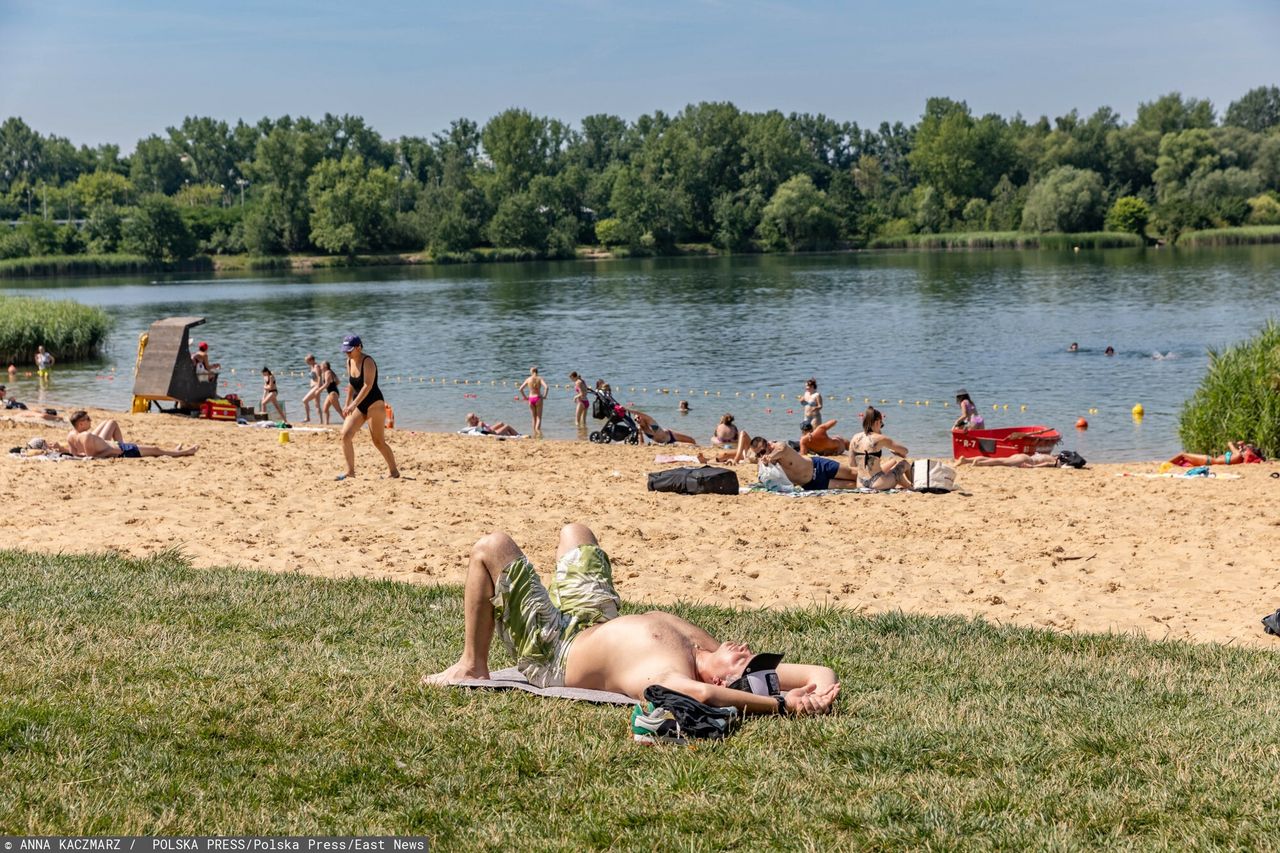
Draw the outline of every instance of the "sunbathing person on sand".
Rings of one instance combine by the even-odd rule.
[[[123,435],[116,421],[106,420],[96,428],[91,428],[91,418],[85,411],[77,411],[70,416],[73,429],[67,436],[67,444],[54,443],[53,448],[59,452],[69,455],[87,458],[135,458],[165,456],[177,457],[194,455],[198,449],[198,445],[186,448],[179,444],[174,450],[168,450],[155,446],[134,444],[123,441]]]
[[[1262,462],[1266,459],[1256,446],[1248,442],[1227,442],[1228,451],[1220,456],[1213,456],[1180,452],[1168,461],[1171,465],[1181,467],[1193,467],[1207,465],[1231,465]]]
[[[883,491],[895,488],[912,489],[912,466],[907,457],[908,451],[906,447],[884,435],[882,431],[885,423],[884,415],[873,407],[868,406],[863,415],[863,432],[856,435],[849,441],[850,463],[857,471],[860,484],[864,487]],[[888,458],[884,457],[885,450],[889,452]]]
[[[464,648],[458,661],[448,669],[423,679],[424,684],[439,685],[489,677],[489,651],[495,629],[528,680],[539,687],[565,686],[623,693],[642,702],[646,688],[656,684],[716,707],[735,707],[744,713],[809,715],[829,711],[840,689],[832,669],[814,665],[782,664],[776,667],[781,695],[760,695],[726,686],[737,680],[754,654],[746,644],[718,641],[701,628],[664,610],[619,617],[619,598],[613,586],[610,561],[590,529],[583,524],[568,524],[560,531],[555,579],[548,591],[517,544],[505,533],[490,533],[474,545],[464,583]]]
[[[757,462],[757,456],[751,448],[752,437],[744,430],[735,426],[736,438],[731,449],[722,450],[709,456],[701,451],[696,454],[698,460],[704,464],[712,461],[723,464],[740,464],[745,461],[750,462]]]
[[[771,442],[759,436],[750,441],[750,450],[754,452],[761,463],[779,465],[791,483],[807,491],[818,491],[830,489],[860,489],[857,472],[845,463],[829,458],[818,456],[809,457],[802,455],[785,442]]]
[[[801,427],[800,452],[804,454],[828,456],[836,456],[843,455],[848,449],[849,441],[841,437],[829,434],[829,430],[836,425],[837,419],[832,419],[815,426],[808,421],[803,422]]]
[[[1058,455],[1041,453],[1030,454],[1021,453],[1003,457],[976,457],[968,458],[962,457],[957,459],[957,465],[963,465],[967,463],[975,467],[1006,467],[1027,468],[1058,467],[1060,464]]]
[[[492,425],[486,423],[480,420],[474,412],[467,414],[465,420],[468,427],[477,430],[486,435],[509,436],[515,436],[519,435],[518,430],[500,421]]]
[[[696,440],[690,436],[662,427],[649,414],[633,409],[629,411],[640,429],[649,440],[655,444],[668,444],[683,443],[697,445]]]

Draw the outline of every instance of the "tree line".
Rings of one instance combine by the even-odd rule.
[[[115,145],[83,146],[34,130],[16,116],[0,124],[0,222],[0,259],[61,254],[126,252],[169,261],[196,254],[423,251],[439,258],[487,247],[547,257],[571,257],[578,245],[590,244],[637,252],[672,252],[678,243],[705,243],[729,251],[769,251],[864,245],[875,237],[967,231],[1074,232],[1112,230],[1173,239],[1188,229],[1280,223],[1280,88],[1264,85],[1231,102],[1220,121],[1211,103],[1174,92],[1141,104],[1131,124],[1106,106],[1085,117],[1074,110],[1053,120],[975,116],[964,101],[931,97],[918,123],[882,123],[875,131],[815,114],[750,113],[721,101],[693,104],[674,115],[654,111],[631,122],[607,113],[587,116],[576,127],[514,107],[480,125],[463,117],[433,136],[386,140],[357,115],[263,119],[254,124],[195,117],[139,141],[127,157]]]

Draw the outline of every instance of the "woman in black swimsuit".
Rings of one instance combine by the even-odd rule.
[[[349,335],[344,338],[341,349],[347,356],[347,365],[349,380],[347,403],[342,412],[345,419],[342,431],[343,450],[346,464],[346,471],[335,479],[342,480],[355,475],[354,436],[366,422],[369,424],[371,439],[388,464],[389,476],[393,478],[400,476],[393,452],[385,440],[386,405],[378,384],[377,366],[373,358],[364,354],[361,339],[358,335]]]
[[[329,362],[325,361],[321,365],[321,380],[323,384],[321,406],[321,421],[326,424],[330,423],[328,412],[332,408],[339,420],[343,418],[342,406],[340,402],[338,379]]]
[[[264,385],[261,403],[263,414],[267,414],[268,405],[274,406],[279,415],[281,423],[287,421],[284,410],[278,399],[278,387],[275,377],[268,367],[264,366],[262,370]]]

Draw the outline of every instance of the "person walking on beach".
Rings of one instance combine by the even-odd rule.
[[[320,418],[323,424],[329,424],[329,410],[332,409],[340,421],[343,417],[338,388],[338,379],[329,362],[325,361],[321,365],[322,398],[316,402],[321,406]]]
[[[308,366],[309,374],[309,388],[302,400],[304,407],[304,422],[311,423],[310,404],[314,401],[317,407],[317,420],[320,416],[321,401],[325,391],[325,385],[323,371],[313,354],[308,353],[304,360]]]
[[[278,399],[278,388],[276,379],[268,367],[264,366],[262,372],[264,385],[261,406],[264,415],[268,414],[268,405],[274,406],[279,415],[281,423],[287,421],[284,410]]]
[[[585,430],[587,425],[587,415],[589,406],[586,381],[574,370],[568,376],[573,382],[576,425],[579,430]]]
[[[47,383],[50,377],[50,370],[55,361],[54,355],[46,351],[43,345],[38,345],[34,359],[37,370],[37,375],[41,383]]]
[[[543,406],[547,392],[548,386],[545,380],[540,377],[537,366],[532,366],[530,370],[530,374],[519,387],[520,394],[530,406],[532,422],[532,436],[541,437],[541,431]]]
[[[386,460],[391,479],[401,476],[393,453],[385,439],[386,417],[386,405],[378,383],[378,368],[373,358],[364,353],[361,337],[352,333],[344,338],[341,348],[347,355],[347,368],[349,379],[347,402],[342,411],[345,418],[342,431],[342,440],[346,471],[335,479],[342,480],[355,476],[354,436],[368,422],[372,442]]]
[[[806,389],[801,398],[804,413],[802,423],[808,423],[811,427],[816,426],[821,422],[821,414],[823,406],[823,397],[818,391],[816,378],[811,377],[806,382]]]

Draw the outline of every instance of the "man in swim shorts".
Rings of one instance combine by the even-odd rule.
[[[68,433],[66,445],[54,443],[54,450],[69,455],[87,458],[136,458],[166,456],[193,456],[198,449],[198,445],[187,448],[179,444],[173,451],[154,446],[124,442],[122,432],[114,420],[106,420],[96,428],[92,428],[91,417],[81,409],[71,414],[72,431]]]
[[[804,490],[814,491],[830,489],[859,489],[856,472],[845,463],[837,460],[819,456],[808,457],[801,454],[785,442],[772,442],[758,435],[751,442],[750,449],[756,453],[760,463],[779,465],[790,481]]]
[[[423,679],[425,684],[440,685],[487,677],[490,646],[495,629],[530,682],[539,686],[566,686],[622,693],[642,701],[646,687],[657,684],[716,707],[736,707],[745,713],[817,714],[828,711],[840,691],[832,669],[813,665],[782,664],[777,667],[781,695],[766,696],[727,687],[739,677],[754,654],[746,644],[716,641],[704,629],[665,611],[620,616],[608,558],[587,526],[570,523],[561,530],[554,578],[547,589],[513,540],[504,533],[491,533],[474,545],[464,585],[464,649],[458,661],[446,670]]]

